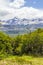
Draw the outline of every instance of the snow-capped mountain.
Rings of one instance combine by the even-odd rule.
[[[33,24],[38,24],[43,23],[43,18],[39,18],[33,19],[35,18],[31,19],[28,18],[27,20],[26,18],[21,19],[14,17],[16,18],[10,19],[6,21],[5,20],[1,21],[3,25],[19,25],[17,24],[22,25]]]
[[[38,28],[43,28],[43,18],[30,19],[29,18],[27,19],[25,18],[21,19],[14,17],[16,18],[11,19],[4,21],[6,20],[1,21],[0,19],[0,30],[7,31],[7,33],[22,33],[29,32],[29,30],[33,30],[32,31]]]

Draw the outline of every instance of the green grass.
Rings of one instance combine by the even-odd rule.
[[[43,65],[43,57],[39,57],[27,56],[9,56],[9,57],[2,60],[0,60],[0,65]]]

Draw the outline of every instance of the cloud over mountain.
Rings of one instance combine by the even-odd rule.
[[[22,19],[23,18],[30,18],[30,19],[34,18],[38,18],[43,17],[43,10],[34,8],[33,7],[25,6],[26,0],[0,0],[0,18],[1,20],[5,20],[10,19],[14,17],[17,17]]]

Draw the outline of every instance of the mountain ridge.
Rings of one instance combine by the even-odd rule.
[[[3,20],[1,21],[0,19],[0,21],[5,23],[5,25],[19,25],[17,24],[21,25],[25,24],[23,25],[32,24],[36,24],[43,23],[43,18],[35,18],[31,19],[27,18],[29,19],[25,18],[22,19],[18,18],[14,17],[14,18],[7,20]],[[2,24],[3,24],[3,23],[2,22]]]
[[[18,34],[22,33],[26,33],[30,31],[31,30],[32,31],[37,29],[38,28],[43,28],[43,18],[39,18],[31,19],[25,19],[27,18],[20,19],[15,17],[15,18],[7,20],[8,21],[3,20],[2,22],[0,19],[0,31],[5,31],[6,33],[6,31],[10,33],[18,33],[16,34],[20,33]]]

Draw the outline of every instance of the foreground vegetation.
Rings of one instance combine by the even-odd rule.
[[[15,37],[11,37],[8,35],[2,32],[0,32],[0,65],[43,65],[43,29],[38,29],[33,32],[29,31],[31,32],[29,34],[19,35]],[[8,58],[7,59],[7,57],[8,57]]]
[[[7,55],[25,55],[23,54],[28,55],[39,56],[43,56],[43,29],[39,29],[33,32],[28,33],[30,34],[19,35],[14,38],[12,38],[5,34],[1,32],[0,33],[0,57],[2,54]]]
[[[9,57],[0,61],[0,65],[43,65],[43,58],[30,56],[9,56]]]

